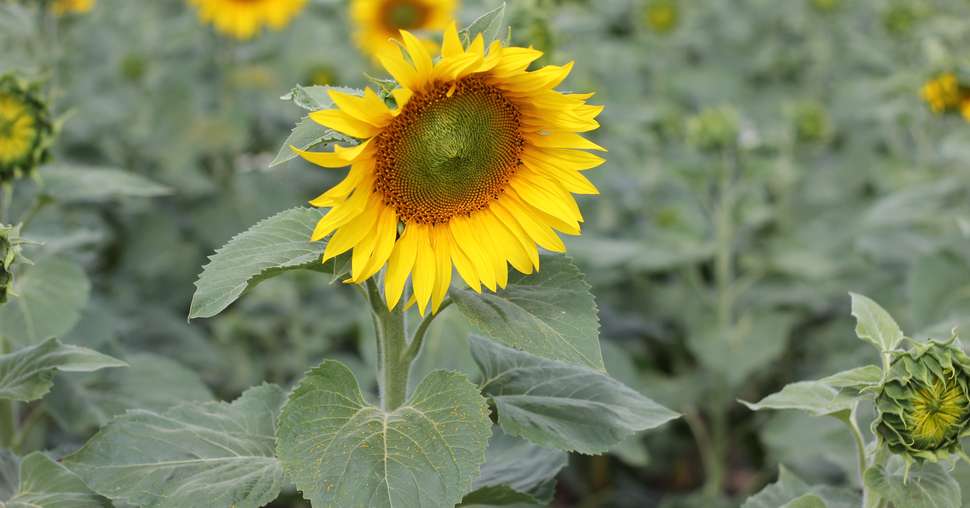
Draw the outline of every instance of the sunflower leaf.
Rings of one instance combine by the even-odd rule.
[[[72,260],[54,256],[47,256],[37,260],[35,264],[26,266],[14,279],[11,296],[5,304],[0,305],[0,336],[18,346],[35,344],[52,337],[58,337],[71,330],[80,318],[81,312],[88,302],[91,285],[82,267]]]
[[[355,95],[362,95],[364,90],[338,86],[318,85],[305,86],[298,85],[288,93],[279,99],[286,101],[291,101],[296,105],[308,111],[316,111],[333,107],[334,104],[329,95],[331,89],[345,93]]]
[[[863,477],[865,485],[894,506],[910,508],[958,508],[962,506],[962,495],[959,483],[939,464],[929,462],[915,466],[907,472],[902,460],[895,455],[886,466],[874,466],[866,470]]]
[[[540,260],[541,269],[537,273],[527,276],[518,273],[510,274],[508,287],[495,293],[476,293],[468,289],[451,292],[451,297],[468,320],[488,337],[507,345],[542,357],[590,367],[601,370],[605,369],[599,342],[599,323],[595,301],[582,274],[569,258],[559,255],[545,255]]]
[[[805,381],[788,384],[780,391],[765,397],[757,403],[741,402],[753,411],[768,409],[782,410],[793,409],[805,411],[817,416],[841,414],[851,410],[858,401],[859,392],[864,389],[879,384],[882,377],[882,371],[878,366],[870,365],[841,372],[816,381]]]
[[[134,410],[114,419],[77,452],[65,459],[65,463],[96,491],[112,499],[135,505],[159,508],[207,508],[215,506],[233,506],[237,508],[258,508],[278,497],[283,481],[282,470],[274,455],[274,430],[278,413],[287,395],[279,386],[266,384],[248,390],[231,404],[222,402],[186,403],[159,413],[143,410]]]
[[[125,362],[83,347],[62,344],[59,340],[52,338],[38,345],[24,348],[8,354],[0,355],[0,400],[32,401],[42,398],[50,389],[53,384],[53,378],[56,371],[73,372],[91,372],[105,368],[128,366]]]
[[[294,128],[284,142],[273,161],[269,165],[270,169],[298,157],[292,146],[304,151],[323,142],[338,142],[345,146],[357,145],[357,141],[329,128],[322,126],[308,117],[304,117]]]
[[[856,334],[862,339],[871,343],[884,352],[894,349],[904,337],[903,332],[888,312],[872,300],[862,295],[851,293],[851,313],[857,320]]]
[[[101,202],[124,197],[156,197],[172,194],[172,189],[137,174],[119,169],[68,165],[53,165],[42,168],[40,173],[43,183],[42,194],[63,203],[88,202]]]
[[[468,47],[478,34],[482,34],[484,41],[486,47],[500,36],[503,30],[506,5],[504,1],[500,6],[484,14],[472,22],[471,24],[459,31],[459,37],[466,48]]]
[[[779,473],[779,478],[777,482],[769,485],[746,500],[741,508],[852,508],[860,506],[861,502],[858,494],[853,491],[826,486],[817,486],[809,485],[782,466]]]
[[[279,458],[288,476],[314,506],[364,506],[386,508],[398,506],[453,507],[470,488],[484,460],[491,425],[485,400],[463,374],[440,370],[430,373],[415,389],[406,403],[390,413],[367,403],[352,372],[341,363],[329,360],[312,370],[292,393],[282,412],[277,433]]]
[[[9,508],[108,508],[112,505],[108,500],[92,492],[77,475],[40,452],[32,453],[21,459],[4,450],[0,456],[2,462],[3,488],[0,494],[0,505]]]
[[[310,236],[315,226],[322,216],[319,210],[298,207],[280,213],[262,221],[235,237],[213,255],[195,283],[197,288],[190,306],[189,319],[211,317],[218,314],[236,300],[248,289],[269,277],[294,269],[326,269],[320,260],[326,246],[326,241],[310,242]]]
[[[511,435],[523,437],[539,445],[590,454],[601,453],[635,433],[657,427],[680,415],[658,404],[600,371],[534,356],[473,335],[470,340],[472,353],[484,376],[480,389],[494,401],[501,427]]]
[[[546,505],[551,503],[555,485],[555,477],[568,463],[568,455],[561,450],[544,448],[519,438],[513,437],[496,428],[489,443],[486,461],[481,470],[480,476],[473,484],[474,490],[463,498],[461,506],[500,506],[521,504]]]

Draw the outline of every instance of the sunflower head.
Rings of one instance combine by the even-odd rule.
[[[924,84],[921,90],[921,95],[934,113],[944,113],[952,110],[960,105],[963,97],[963,90],[955,74],[947,72],[939,75],[931,79]]]
[[[211,23],[219,33],[241,40],[250,39],[257,35],[263,28],[279,29],[285,26],[303,9],[307,0],[186,0],[197,9],[200,20],[205,23]]]
[[[585,104],[592,94],[561,93],[555,90],[571,70],[572,64],[527,70],[543,53],[532,48],[506,47],[496,40],[486,49],[481,34],[466,48],[461,44],[454,23],[445,32],[439,59],[433,60],[425,44],[409,32],[401,31],[406,57],[396,46],[379,57],[398,85],[386,100],[367,88],[360,96],[329,90],[337,109],[312,112],[312,120],[361,141],[355,147],[336,146],[333,152],[298,152],[308,161],[331,168],[351,166],[345,180],[310,202],[315,206],[329,208],[312,235],[314,241],[330,236],[323,261],[352,249],[352,274],[348,282],[361,283],[385,267],[384,288],[389,308],[398,304],[410,276],[414,300],[422,314],[430,301],[433,313],[439,308],[451,284],[454,268],[472,290],[504,288],[508,280],[508,264],[526,274],[539,268],[539,247],[561,253],[565,248],[557,233],[578,234],[583,220],[573,194],[597,194],[597,190],[582,173],[601,164],[603,159],[584,150],[604,150],[581,135],[598,127],[595,119],[603,107]]]
[[[970,399],[967,394],[970,383],[970,358],[951,341],[945,343],[933,342],[918,344],[908,351],[895,353],[890,369],[876,397],[877,418],[873,424],[874,432],[890,451],[916,461],[936,461],[958,451],[961,434],[967,429],[970,416]]]
[[[7,301],[9,289],[11,287],[13,278],[12,271],[14,263],[19,259],[20,251],[19,226],[11,226],[0,224],[0,305]]]
[[[55,0],[52,5],[52,11],[57,15],[62,15],[76,13],[83,13],[88,12],[95,6],[95,0]]]
[[[32,173],[36,167],[47,160],[54,130],[47,105],[40,95],[38,86],[10,75],[0,76],[0,183]]]
[[[443,30],[451,20],[457,7],[457,0],[351,0],[351,16],[356,27],[355,39],[359,47],[376,59],[382,53],[395,46],[390,40],[399,38],[400,29],[412,32],[437,32]]]
[[[652,31],[662,34],[668,33],[674,30],[677,26],[679,22],[680,14],[676,0],[651,0],[647,5],[644,13],[644,17],[646,24]]]

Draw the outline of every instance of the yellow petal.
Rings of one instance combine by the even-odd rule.
[[[395,210],[390,207],[384,207],[378,220],[374,235],[376,239],[374,248],[369,260],[363,269],[358,273],[353,274],[353,282],[358,282],[368,279],[378,272],[388,260],[394,247],[395,242],[397,235],[397,216]]]
[[[521,200],[535,208],[566,222],[578,222],[581,217],[576,217],[572,208],[565,203],[563,197],[553,188],[541,186],[532,182],[521,173],[518,173],[509,182],[510,189],[505,192],[514,191]]]
[[[422,88],[427,81],[431,78],[433,66],[432,58],[424,44],[410,32],[405,30],[401,30],[401,34],[405,45],[412,61],[414,65],[416,81],[414,91]]]
[[[500,254],[504,258],[517,270],[522,273],[532,273],[532,263],[528,253],[514,236],[496,216],[489,209],[478,213],[480,222],[485,226],[485,230],[490,238],[494,239],[493,244]]]
[[[412,278],[412,284],[419,313],[423,316],[434,289],[436,270],[435,255],[432,249],[430,238],[430,228],[422,225],[416,232],[417,249]]]
[[[322,260],[324,262],[357,246],[372,230],[379,216],[379,211],[380,195],[374,194],[362,212],[337,230],[328,242]]]
[[[432,230],[432,242],[433,252],[435,259],[435,283],[432,295],[432,313],[437,313],[448,292],[451,282],[453,269],[451,259],[451,236],[450,232],[446,226],[435,226]]]
[[[365,122],[376,127],[385,127],[390,120],[391,115],[383,100],[378,97],[375,92],[368,87],[365,89],[363,97],[349,94],[331,88],[328,92],[330,97],[337,106],[344,112],[358,120]]]
[[[480,280],[489,289],[494,291],[496,288],[496,275],[491,261],[487,259],[485,253],[476,236],[476,232],[470,228],[466,217],[453,217],[449,223],[450,229],[457,244],[462,251],[469,259],[474,266]]]
[[[340,110],[331,109],[312,112],[308,116],[317,123],[356,138],[370,138],[379,133],[379,129],[372,125],[356,118]]]
[[[362,160],[354,163],[348,173],[343,180],[333,187],[320,195],[309,202],[312,206],[319,207],[332,207],[344,201],[357,187],[366,175],[373,173],[374,164],[373,160]]]
[[[340,168],[348,166],[359,157],[369,145],[369,140],[352,147],[346,147],[335,144],[333,152],[316,152],[301,150],[291,145],[291,149],[307,161],[320,166],[328,168]]]
[[[536,146],[549,148],[588,149],[593,150],[606,151],[606,149],[574,132],[556,132],[547,134],[537,133],[529,133],[524,136],[526,140]]]
[[[453,20],[444,31],[441,55],[446,58],[464,54],[464,50],[459,38],[455,22]]]
[[[503,198],[493,203],[493,206],[504,208],[506,212],[518,222],[534,242],[544,249],[554,252],[565,252],[566,248],[562,241],[550,227],[543,223],[537,221],[527,206],[518,201],[511,193],[507,193]]]
[[[510,232],[520,244],[528,255],[534,269],[538,270],[539,266],[539,256],[535,241],[528,235],[519,223],[503,208],[499,206],[493,206],[489,209],[495,216]]]
[[[413,233],[416,228],[412,225],[405,228],[404,232],[395,244],[389,259],[385,279],[385,296],[389,309],[393,309],[400,300],[405,284],[414,264],[417,251],[417,235]]]
[[[447,233],[449,237],[451,248],[450,252],[453,263],[459,274],[465,282],[467,286],[476,292],[481,294],[481,281],[473,264],[469,258],[463,252],[449,229]]]
[[[417,77],[415,69],[410,63],[405,60],[397,46],[394,46],[382,52],[378,58],[383,66],[399,85],[410,90],[417,90]]]

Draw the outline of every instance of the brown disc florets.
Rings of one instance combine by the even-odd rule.
[[[520,133],[520,111],[501,90],[487,83],[482,77],[474,76],[455,82],[439,83],[412,97],[400,113],[375,140],[377,146],[376,167],[376,190],[382,194],[386,205],[393,208],[404,223],[442,224],[459,215],[467,215],[487,207],[489,203],[500,196],[520,163],[520,156],[525,142]]]

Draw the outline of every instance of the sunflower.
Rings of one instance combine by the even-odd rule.
[[[943,113],[952,110],[960,105],[962,94],[962,90],[956,76],[951,73],[944,73],[926,82],[921,89],[921,97],[927,102],[934,113]]]
[[[400,30],[415,31],[439,31],[445,28],[452,19],[457,6],[457,0],[353,0],[351,7],[351,16],[357,26],[356,39],[358,46],[376,59],[393,44],[390,39],[397,38]]]
[[[409,60],[397,48],[383,53],[379,59],[400,86],[391,92],[396,105],[392,109],[369,87],[360,97],[330,90],[336,108],[310,114],[316,122],[361,140],[355,147],[336,146],[333,152],[297,151],[309,162],[328,168],[352,167],[344,180],[310,202],[313,206],[330,208],[312,233],[313,242],[333,234],[324,252],[323,262],[352,249],[351,283],[361,283],[386,266],[384,285],[388,308],[396,307],[410,274],[414,300],[423,315],[428,302],[435,313],[448,292],[454,267],[467,285],[479,293],[483,285],[491,290],[507,286],[508,264],[526,275],[539,268],[538,246],[559,253],[566,249],[556,232],[579,235],[582,216],[572,194],[598,194],[597,188],[580,172],[601,165],[605,160],[583,149],[605,150],[578,134],[596,129],[602,107],[585,104],[592,94],[566,94],[553,89],[565,79],[573,65],[547,66],[531,72],[525,69],[543,54],[533,48],[505,47],[496,40],[486,52],[481,34],[464,49],[453,23],[445,30],[440,59],[435,62],[424,44],[408,31],[400,31]]]
[[[304,6],[307,0],[188,0],[188,2],[198,8],[200,19],[204,22],[211,22],[218,31],[241,40],[252,38],[264,25],[274,29],[279,29],[285,26]]]
[[[53,129],[47,108],[34,87],[10,75],[0,77],[0,183],[30,173],[47,158]]]
[[[52,5],[53,12],[57,15],[62,15],[70,13],[82,13],[90,11],[93,7],[95,3],[95,0],[55,0]]]

